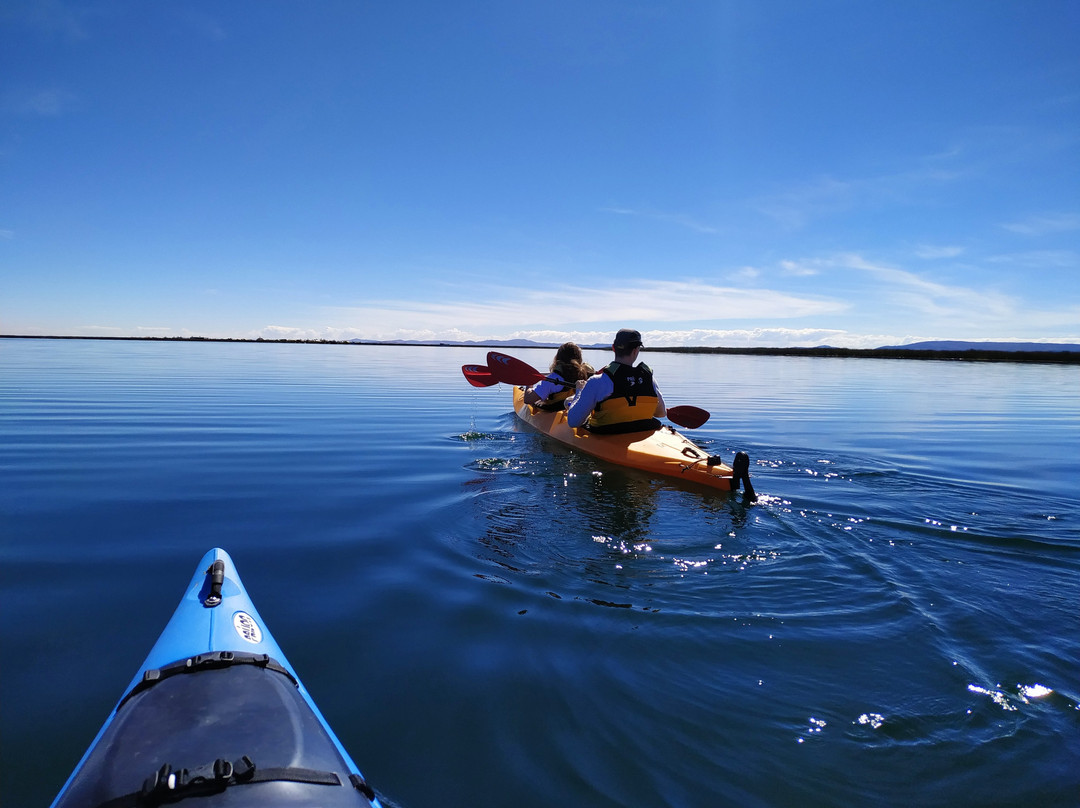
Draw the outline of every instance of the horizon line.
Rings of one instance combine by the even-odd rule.
[[[792,347],[745,346],[741,347],[705,346],[668,346],[644,347],[643,352],[778,356],[792,356],[832,358],[878,358],[1029,362],[1067,364],[1080,364],[1080,344],[1044,342],[1015,342],[936,340],[901,346],[885,346],[874,348],[845,348],[828,346]],[[249,337],[56,335],[18,335],[0,334],[1,339],[187,342],[342,345],[401,347],[456,347],[546,349],[558,348],[560,343],[542,343],[524,339],[502,340],[449,341],[445,340],[346,340]],[[587,350],[611,350],[609,345],[590,344],[578,346]],[[991,348],[982,346],[1006,344],[1026,347],[1020,348]],[[1037,346],[1058,346],[1054,349],[1039,350]],[[929,347],[936,344],[967,347]]]

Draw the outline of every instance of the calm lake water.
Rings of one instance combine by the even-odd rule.
[[[1075,367],[916,361],[649,354],[668,404],[696,404],[714,415],[695,437],[711,453],[749,452],[759,503],[617,469],[555,446],[514,421],[507,387],[468,387],[459,366],[486,360],[482,349],[404,347],[0,340],[0,803],[11,808],[49,804],[172,613],[203,552],[216,545],[229,550],[261,613],[370,783],[393,807],[502,806],[1075,805],[1080,797],[1080,376]],[[515,350],[517,356],[542,369],[551,352]]]

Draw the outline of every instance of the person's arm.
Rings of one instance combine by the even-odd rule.
[[[525,391],[524,396],[525,403],[535,405],[547,399],[552,395],[566,388],[552,381],[552,377],[562,379],[556,373],[551,375],[537,383]]]
[[[654,417],[660,418],[666,416],[666,405],[662,396],[659,390],[655,385],[655,380],[654,382],[654,389],[656,393],[658,401]]]
[[[601,373],[586,380],[575,396],[570,400],[567,411],[567,419],[568,425],[574,428],[582,426],[598,403],[609,396],[614,388],[611,379],[605,374]]]

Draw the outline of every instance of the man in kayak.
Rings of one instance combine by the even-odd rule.
[[[666,415],[666,406],[653,378],[652,372],[645,363],[636,364],[642,344],[640,332],[632,329],[620,329],[613,342],[614,361],[586,381],[577,383],[578,392],[568,404],[567,421],[571,427],[585,427],[596,433],[609,434],[655,430],[662,426],[657,419]]]
[[[581,349],[573,342],[566,342],[560,346],[550,367],[550,373],[546,378],[524,392],[524,402],[543,410],[554,411],[562,410],[565,406],[565,402],[575,391],[574,385],[579,381],[587,380],[594,372],[593,368],[583,361]]]

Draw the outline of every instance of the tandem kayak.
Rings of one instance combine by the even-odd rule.
[[[565,411],[545,411],[524,403],[525,387],[513,387],[513,399],[516,415],[525,423],[561,443],[607,461],[623,466],[701,484],[724,491],[738,491],[740,479],[745,481],[747,494],[753,496],[748,473],[749,459],[743,452],[736,456],[735,469],[708,453],[670,426],[666,425],[656,430],[621,434],[597,434],[583,428],[573,428],[568,425]]]
[[[131,683],[53,803],[53,808],[119,808],[181,804],[201,808],[224,806],[307,806],[381,808],[378,800],[316,706],[249,599],[228,553],[215,547],[203,557],[178,607]]]

